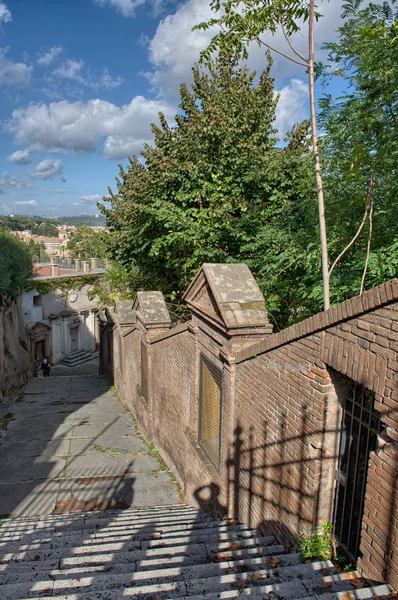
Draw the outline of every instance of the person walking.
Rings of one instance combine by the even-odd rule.
[[[51,364],[46,360],[48,359],[44,359],[38,370],[42,370],[44,378],[45,377],[49,377],[50,376]]]

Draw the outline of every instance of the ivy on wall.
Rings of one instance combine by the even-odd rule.
[[[98,275],[91,274],[79,277],[66,277],[42,280],[38,279],[32,279],[28,281],[25,287],[25,291],[35,290],[42,295],[49,293],[56,290],[60,290],[62,293],[66,293],[72,290],[79,290],[88,285],[94,286],[93,285],[98,282]]]

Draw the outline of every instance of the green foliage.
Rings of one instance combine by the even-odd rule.
[[[381,4],[371,4],[363,10],[358,0],[349,0],[344,6],[345,21],[339,31],[339,39],[336,43],[324,44],[329,51],[329,65],[322,66],[326,84],[332,76],[343,77],[349,85],[349,92],[336,99],[326,95],[321,102],[320,124],[324,130],[323,143],[323,160],[325,167],[325,188],[327,196],[327,210],[330,253],[333,261],[353,236],[363,217],[371,172],[375,180],[375,191],[373,225],[373,234],[366,287],[377,285],[397,274],[398,260],[398,185],[397,171],[398,159],[398,63],[397,10],[386,2]],[[332,298],[336,302],[358,293],[365,260],[369,223],[358,239],[339,264],[332,277]]]
[[[72,258],[79,258],[83,260],[88,260],[91,258],[106,258],[109,256],[107,248],[107,241],[109,234],[105,231],[96,231],[89,227],[82,226],[78,228],[77,232],[73,238],[68,243],[68,249]]]
[[[21,216],[9,217],[11,216],[0,216],[0,226],[5,227],[13,231],[20,231],[29,230],[33,227],[34,223],[31,219]]]
[[[210,0],[210,7],[215,11],[219,12],[221,16],[212,18],[195,26],[193,30],[198,29],[206,30],[215,25],[219,26],[218,32],[212,39],[209,45],[202,53],[202,57],[206,60],[210,60],[212,53],[218,49],[222,52],[236,51],[244,57],[248,56],[247,46],[253,41],[257,42],[259,46],[265,45],[262,34],[267,31],[274,35],[281,25],[288,37],[300,30],[300,23],[308,21],[309,15],[309,4],[307,0],[273,0],[269,3],[262,0]],[[293,58],[297,60],[297,56],[292,53]],[[319,18],[319,12],[314,17]]]
[[[29,230],[35,235],[42,235],[52,237],[58,237],[58,231],[56,226],[57,222],[53,221],[49,221],[40,217],[35,216],[31,217],[19,216],[0,216],[0,225],[4,226],[13,231],[20,231]]]
[[[329,560],[334,557],[333,532],[333,527],[330,522],[326,521],[321,524],[322,529],[314,533],[309,537],[304,536],[299,539],[294,550],[301,552],[301,558],[303,561],[310,560]]]
[[[14,300],[22,291],[26,283],[32,272],[32,259],[28,247],[15,236],[6,230],[0,230],[0,295],[7,295]]]
[[[62,292],[66,293],[71,290],[79,290],[86,286],[92,286],[93,288],[98,284],[98,280],[102,277],[95,274],[87,274],[87,275],[76,277],[66,277],[42,280],[36,279],[31,279],[26,283],[25,288],[27,290],[37,290],[42,295],[43,295],[58,289]]]
[[[38,224],[35,223],[31,228],[32,234],[35,235],[51,237],[58,237],[58,230],[56,226],[53,222],[45,221]]]
[[[136,268],[129,269],[113,261],[110,267],[99,279],[98,277],[94,283],[90,296],[98,298],[99,304],[113,306],[117,300],[133,300],[135,297],[135,291],[139,286],[140,279]]]
[[[177,126],[172,128],[160,114],[160,127],[152,126],[155,138],[154,146],[147,146],[143,153],[144,163],[133,157],[126,172],[121,166],[115,194],[110,190],[109,207],[101,206],[111,233],[110,248],[114,259],[126,267],[136,264],[141,288],[161,289],[171,303],[178,303],[189,282],[203,263],[245,261],[251,266],[267,296],[271,293],[269,283],[281,270],[286,284],[279,278],[280,289],[272,292],[272,308],[282,313],[285,320],[290,312],[289,301],[281,300],[281,294],[293,295],[294,289],[289,278],[289,269],[299,273],[296,257],[305,254],[309,240],[316,244],[317,233],[311,227],[317,225],[315,191],[310,174],[312,167],[306,123],[294,129],[285,148],[278,148],[273,125],[277,100],[274,95],[273,81],[269,76],[271,60],[254,85],[255,74],[240,66],[235,58],[223,55],[205,70],[195,65],[193,90],[181,85],[181,112],[176,117]]]

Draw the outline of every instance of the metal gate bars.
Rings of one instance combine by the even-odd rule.
[[[199,444],[215,468],[219,471],[220,467],[221,435],[221,407],[222,385],[222,371],[202,355],[200,363],[200,384],[199,407]]]
[[[351,559],[355,561],[359,557],[360,536],[362,523],[368,466],[370,452],[377,449],[377,437],[383,426],[378,412],[374,410],[374,403],[375,393],[353,382],[352,391],[344,399],[339,457],[340,455],[339,467],[336,474],[337,483],[334,512],[334,533],[338,538],[341,546]]]

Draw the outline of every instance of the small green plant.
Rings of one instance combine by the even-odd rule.
[[[127,450],[119,448],[104,447],[98,444],[95,444],[91,447],[97,452],[114,458],[119,454],[128,452],[127,451]]]
[[[11,421],[15,420],[13,414],[14,413],[8,413],[6,414],[0,418],[0,430],[7,430],[8,426],[8,425]]]
[[[301,559],[304,561],[317,559],[322,560],[329,560],[335,556],[335,545],[333,535],[333,527],[331,523],[326,521],[321,524],[321,530],[316,531],[309,537],[304,536],[299,539],[295,547],[295,549],[301,553]]]

